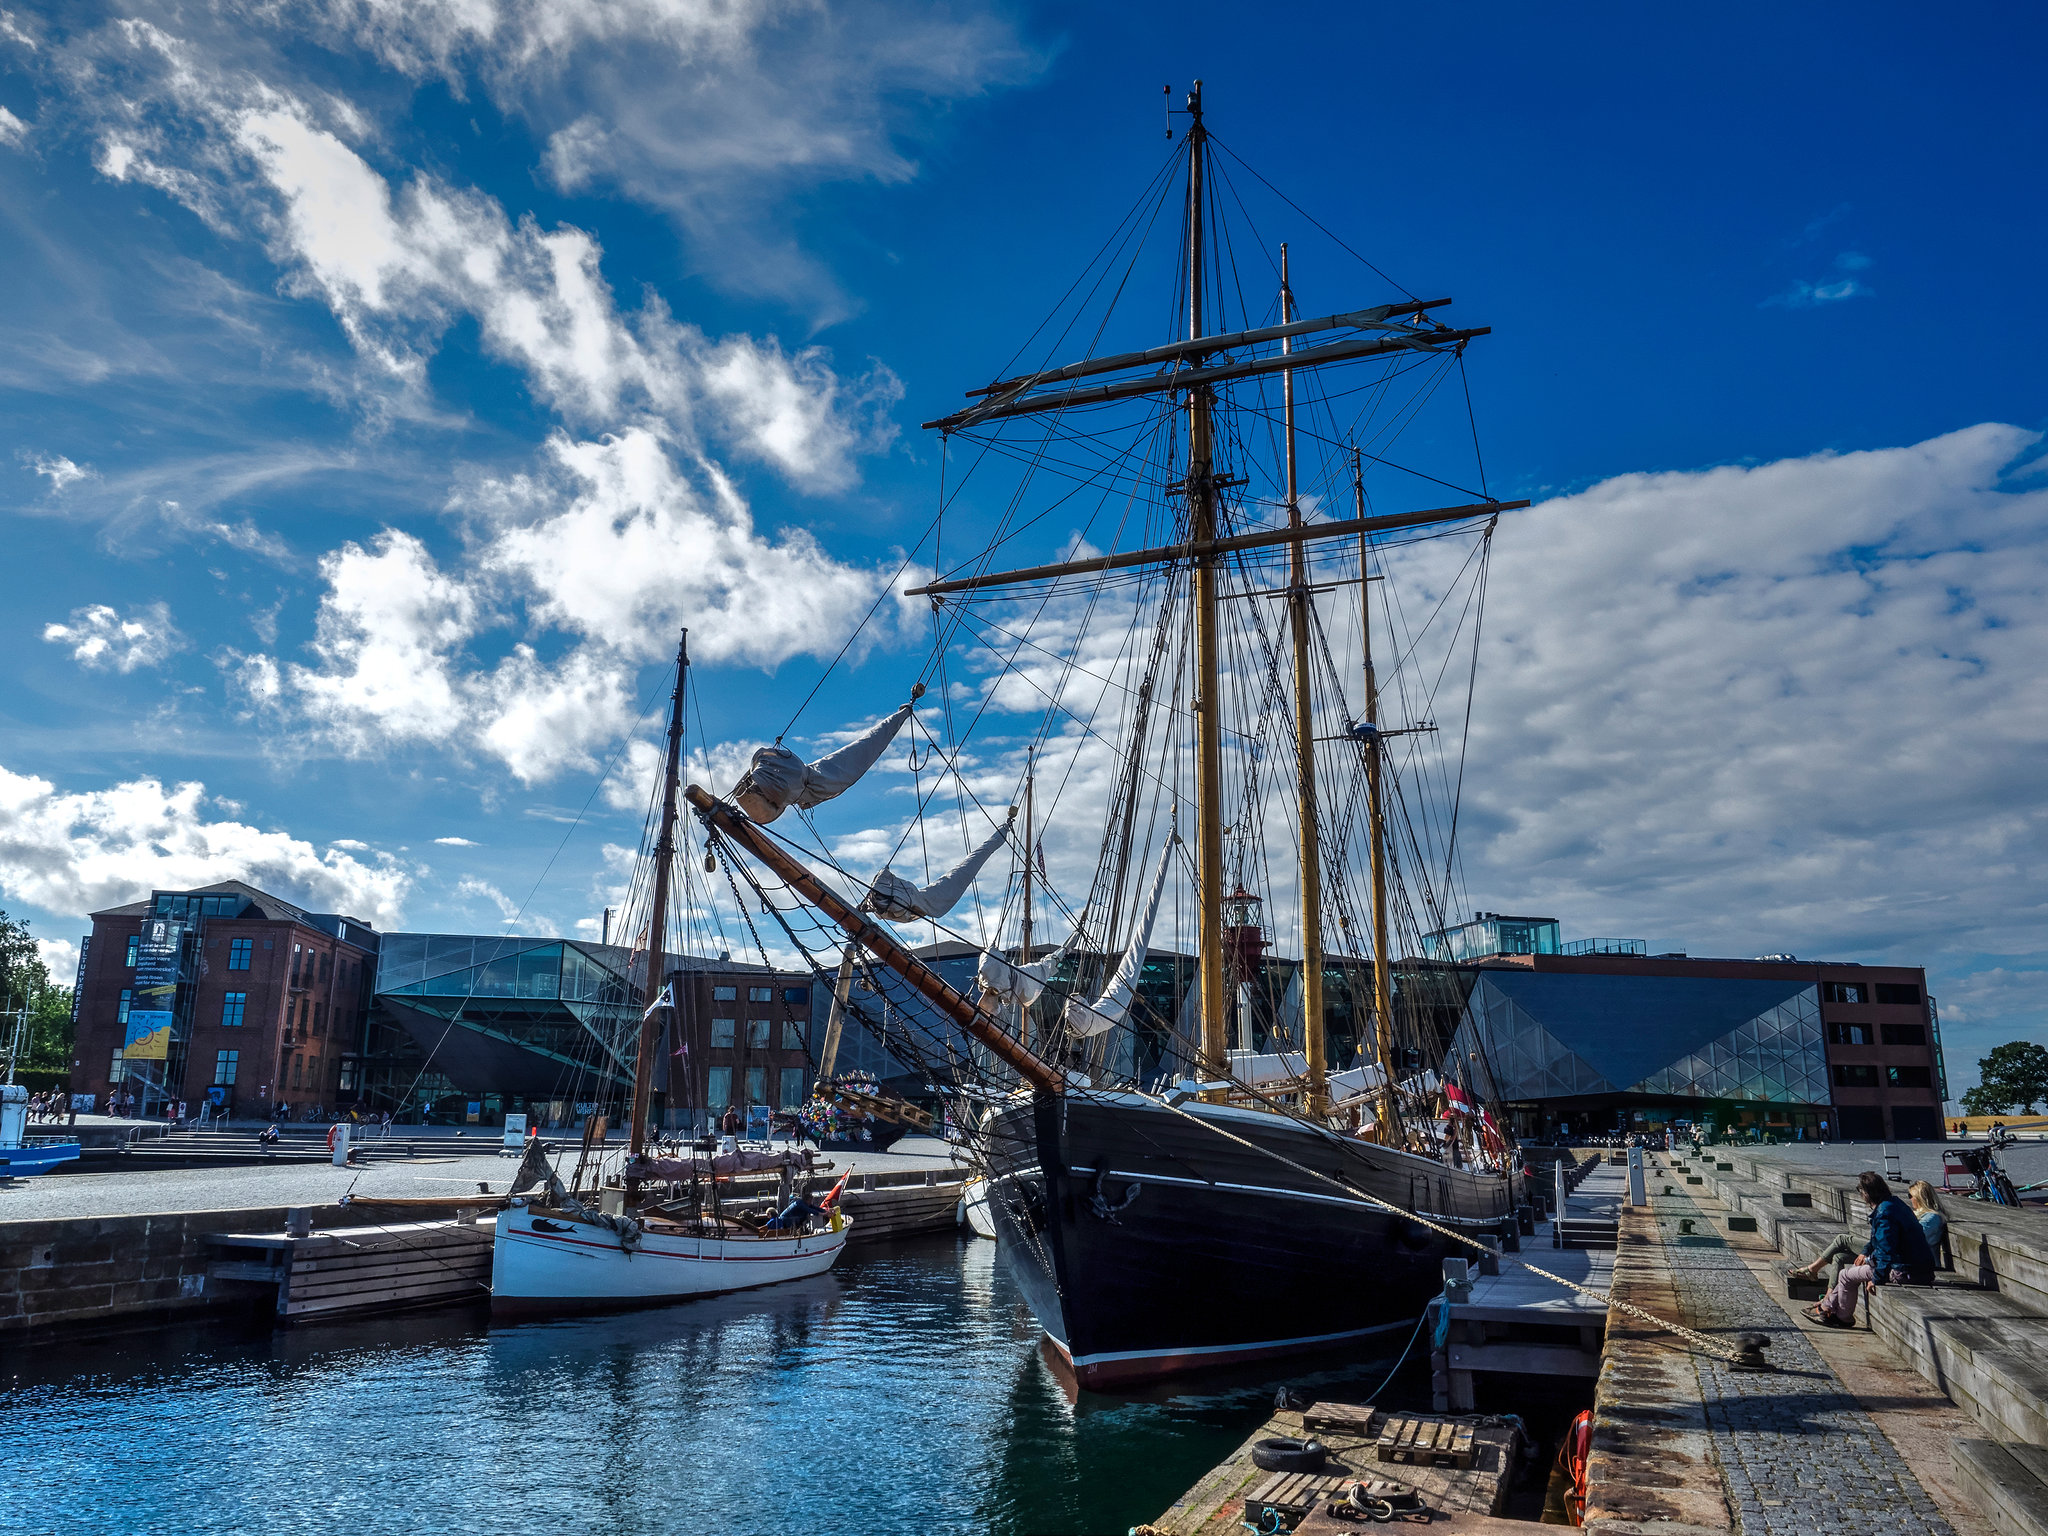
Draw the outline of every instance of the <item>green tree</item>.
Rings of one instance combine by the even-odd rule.
[[[70,989],[54,985],[27,923],[0,912],[0,1012],[7,1016],[0,1023],[0,1057],[13,1039],[13,1012],[25,1006],[30,1010],[29,1027],[23,1056],[17,1067],[68,1072],[72,1064],[73,1036]]]
[[[1981,1083],[1963,1096],[1964,1109],[1972,1115],[1997,1115],[2011,1112],[2016,1107],[2035,1114],[2037,1104],[2048,1097],[2048,1048],[2032,1041],[2013,1041],[1996,1047],[1978,1062]]]

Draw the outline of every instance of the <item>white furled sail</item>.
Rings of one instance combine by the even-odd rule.
[[[909,718],[925,687],[920,683],[913,688],[910,701],[879,722],[854,741],[810,765],[779,743],[758,749],[734,794],[735,803],[757,824],[770,824],[792,804],[807,810],[843,794],[874,765]]]
[[[893,922],[906,923],[943,917],[957,905],[994,851],[1005,842],[1016,813],[1013,806],[1010,820],[1000,825],[982,845],[969,854],[959,866],[930,886],[920,887],[886,867],[875,877],[868,896],[861,902],[861,910]]]
[[[977,978],[992,994],[1028,1009],[1043,992],[1053,973],[1073,943],[1071,935],[1068,942],[1041,960],[1030,964],[1020,964],[1011,960],[992,947],[984,951],[977,967]]]
[[[1076,1037],[1090,1038],[1104,1033],[1127,1018],[1147,956],[1163,888],[1177,837],[1170,837],[1163,848],[1142,918],[1135,928],[1125,953],[1101,996],[1091,1003],[1074,996],[1069,999],[1063,1020]]]

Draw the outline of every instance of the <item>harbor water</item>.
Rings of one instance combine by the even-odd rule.
[[[1357,1397],[1379,1386],[1407,1334],[1396,1334],[1387,1358],[1201,1378],[1134,1397],[1068,1396],[1042,1357],[1036,1328],[989,1242],[943,1238],[855,1251],[831,1275],[753,1292],[627,1314],[492,1328],[479,1308],[383,1317],[268,1334],[224,1325],[18,1349],[0,1367],[8,1412],[0,1416],[0,1530],[69,1532],[516,1531],[619,1536],[690,1531],[752,1533],[1120,1532],[1159,1513],[1266,1418],[1281,1379],[1331,1397]],[[1385,1402],[1427,1402],[1427,1343],[1421,1343]]]

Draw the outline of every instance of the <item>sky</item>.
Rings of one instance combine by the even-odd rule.
[[[0,313],[6,596],[0,615],[0,907],[29,920],[62,975],[95,908],[225,877],[406,929],[593,933],[639,837],[666,659],[687,623],[709,772],[781,733],[811,752],[899,704],[926,662],[922,612],[889,594],[928,562],[942,456],[920,427],[1012,359],[1171,151],[1165,107],[1201,75],[1217,139],[1306,214],[1257,188],[1259,236],[1294,241],[1304,310],[1324,314],[1388,294],[1352,254],[1494,331],[1469,358],[1490,490],[1537,503],[1496,535],[1461,825],[1469,902],[1694,954],[1770,954],[1928,966],[1958,1094],[1992,1043],[2047,1036],[2048,393],[2043,384],[2041,16],[2025,5],[1979,6],[1932,27],[1906,6],[1727,7],[1699,17],[1632,7],[1130,6],[352,0],[216,3],[0,11]],[[901,771],[820,818],[843,858],[877,863],[902,836]],[[1014,546],[1019,563],[1059,557],[1081,530],[1053,515]],[[1000,509],[972,496],[948,512],[948,546],[969,550]],[[1048,846],[1055,881],[1087,882],[1081,830]]]

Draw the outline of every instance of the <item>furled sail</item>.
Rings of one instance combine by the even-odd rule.
[[[778,743],[758,749],[735,792],[735,801],[754,822],[768,825],[792,804],[807,810],[843,794],[874,765],[909,718],[925,687],[920,683],[913,688],[910,701],[872,727],[858,739],[808,765],[798,755]]]
[[[1162,850],[1141,921],[1135,927],[1126,951],[1103,993],[1092,1003],[1070,996],[1064,1017],[1067,1028],[1077,1037],[1092,1038],[1123,1022],[1128,1015],[1150,947],[1151,936],[1177,836],[1170,837]]]
[[[860,909],[894,922],[904,923],[943,917],[957,905],[994,851],[1005,842],[1017,810],[1012,806],[1009,820],[1002,824],[955,869],[930,886],[920,887],[886,867],[877,875],[865,900]]]
[[[977,978],[990,992],[1023,1008],[1029,1008],[1043,992],[1055,970],[1071,947],[1073,940],[1071,936],[1060,948],[1037,962],[1022,964],[1012,961],[993,947],[984,951],[977,967]]]

